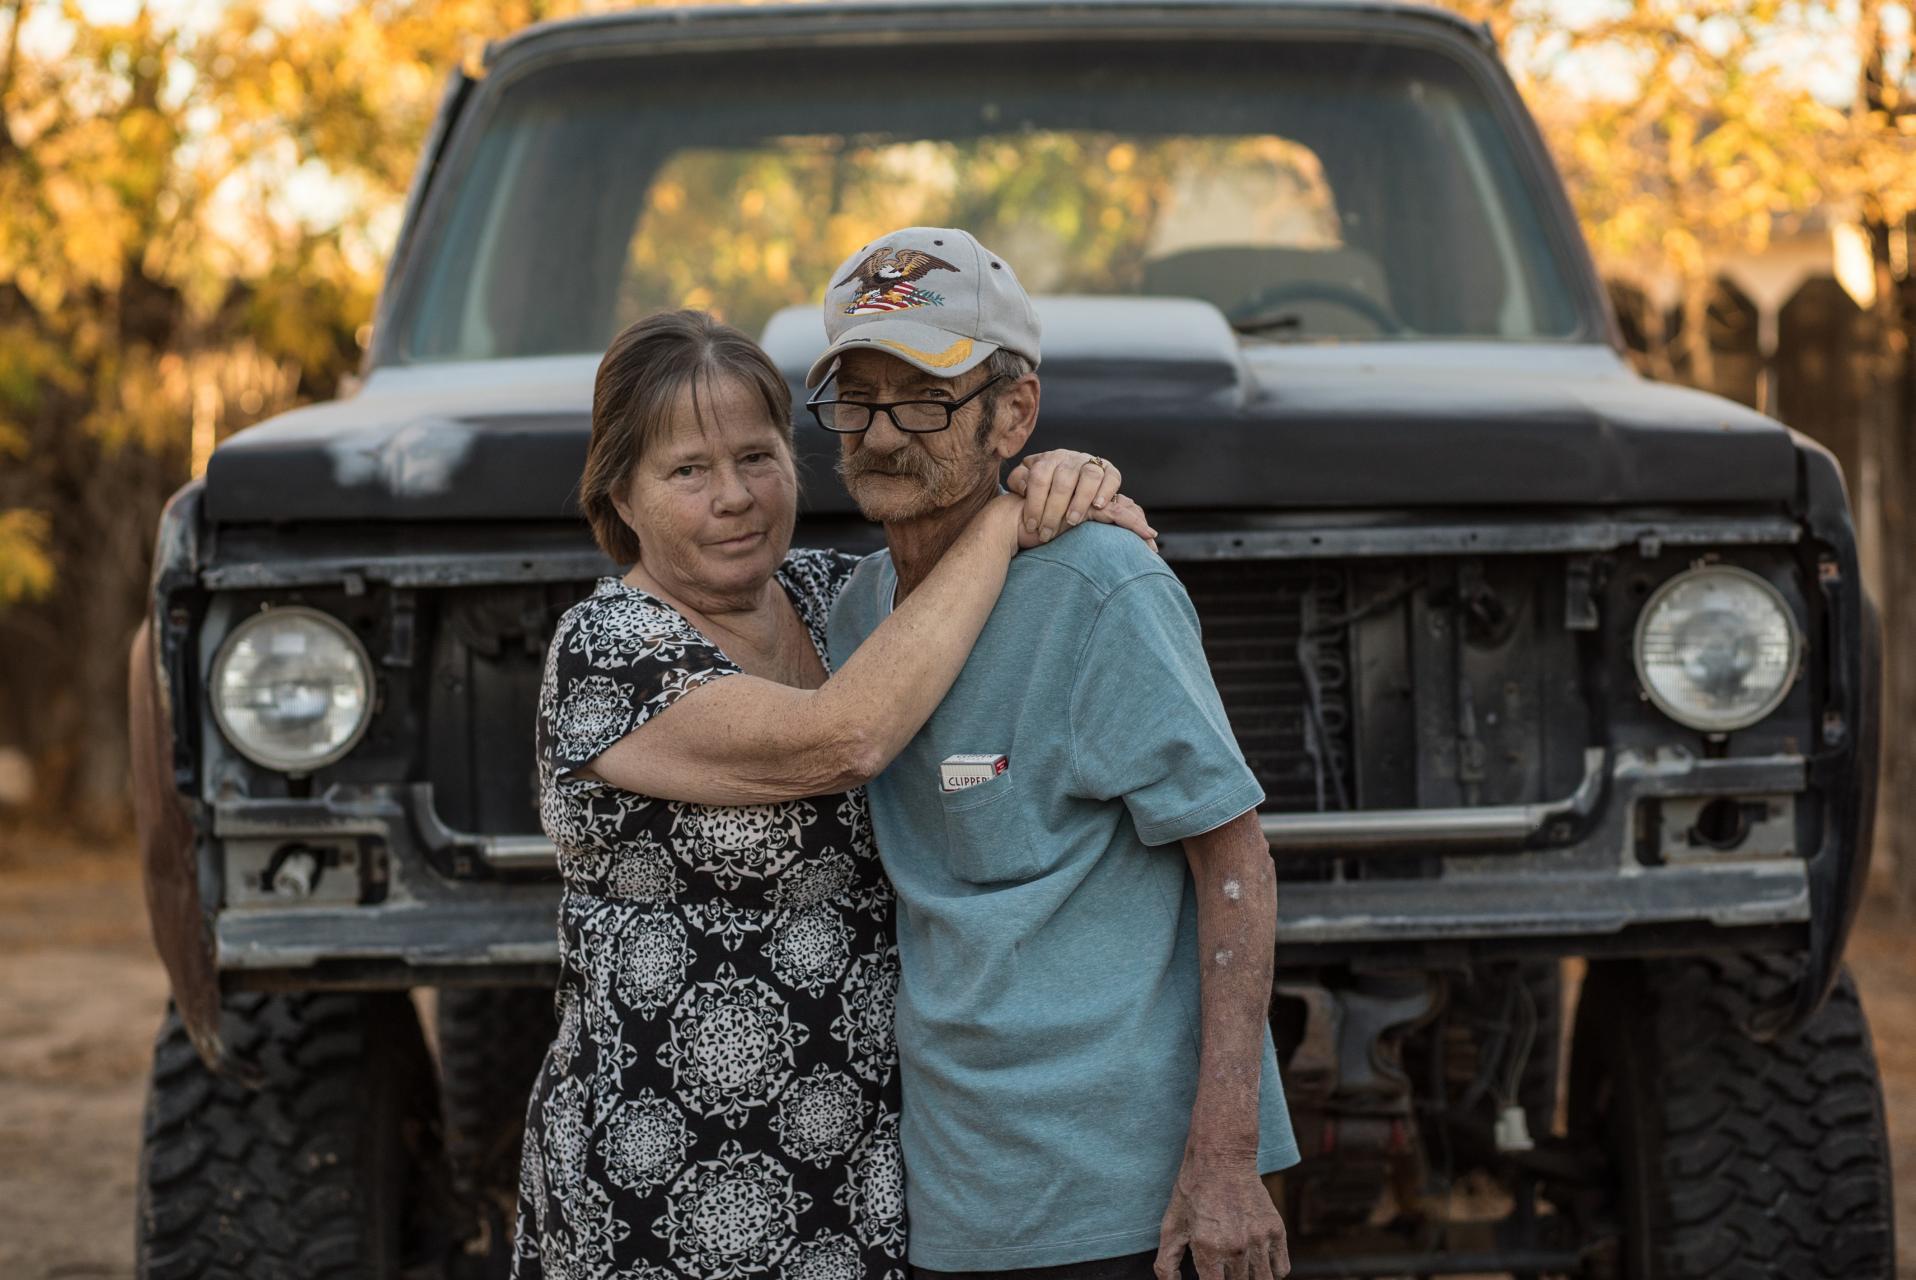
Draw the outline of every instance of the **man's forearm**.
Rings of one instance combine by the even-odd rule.
[[[1254,1162],[1259,1140],[1258,1103],[1263,1044],[1272,983],[1276,916],[1274,867],[1255,811],[1182,843],[1196,883],[1200,966],[1200,1071],[1185,1159],[1203,1164]]]

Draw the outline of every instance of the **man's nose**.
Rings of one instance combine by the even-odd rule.
[[[896,424],[889,410],[876,410],[872,414],[868,429],[860,438],[862,447],[881,455],[888,455],[911,443],[909,434],[902,431]]]

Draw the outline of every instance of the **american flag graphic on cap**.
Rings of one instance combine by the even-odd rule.
[[[944,306],[944,296],[929,290],[922,290],[909,283],[899,282],[879,292],[867,293],[856,298],[846,309],[847,314],[858,315],[884,313],[925,306]]]

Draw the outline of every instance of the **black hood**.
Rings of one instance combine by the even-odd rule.
[[[1170,300],[1105,300],[1095,307],[1102,320],[1046,298],[1041,417],[1033,448],[1075,447],[1109,456],[1124,469],[1127,491],[1152,511],[1786,503],[1795,491],[1794,442],[1781,424],[1719,397],[1640,380],[1606,347],[1501,344],[1254,345],[1242,351],[1220,318],[1193,322],[1200,304]],[[380,369],[352,399],[296,411],[238,434],[217,449],[208,468],[206,509],[213,522],[547,520],[569,518],[587,443],[594,356]],[[832,472],[836,444],[800,408],[796,430],[810,511],[846,515],[854,510]],[[773,323],[765,345],[796,383],[816,346]]]

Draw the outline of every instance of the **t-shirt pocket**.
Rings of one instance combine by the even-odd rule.
[[[1019,802],[1016,774],[1008,771],[985,782],[957,791],[939,793],[943,808],[951,873],[961,880],[982,885],[1027,880],[1039,875],[1043,868],[1030,832],[1030,817]]]

